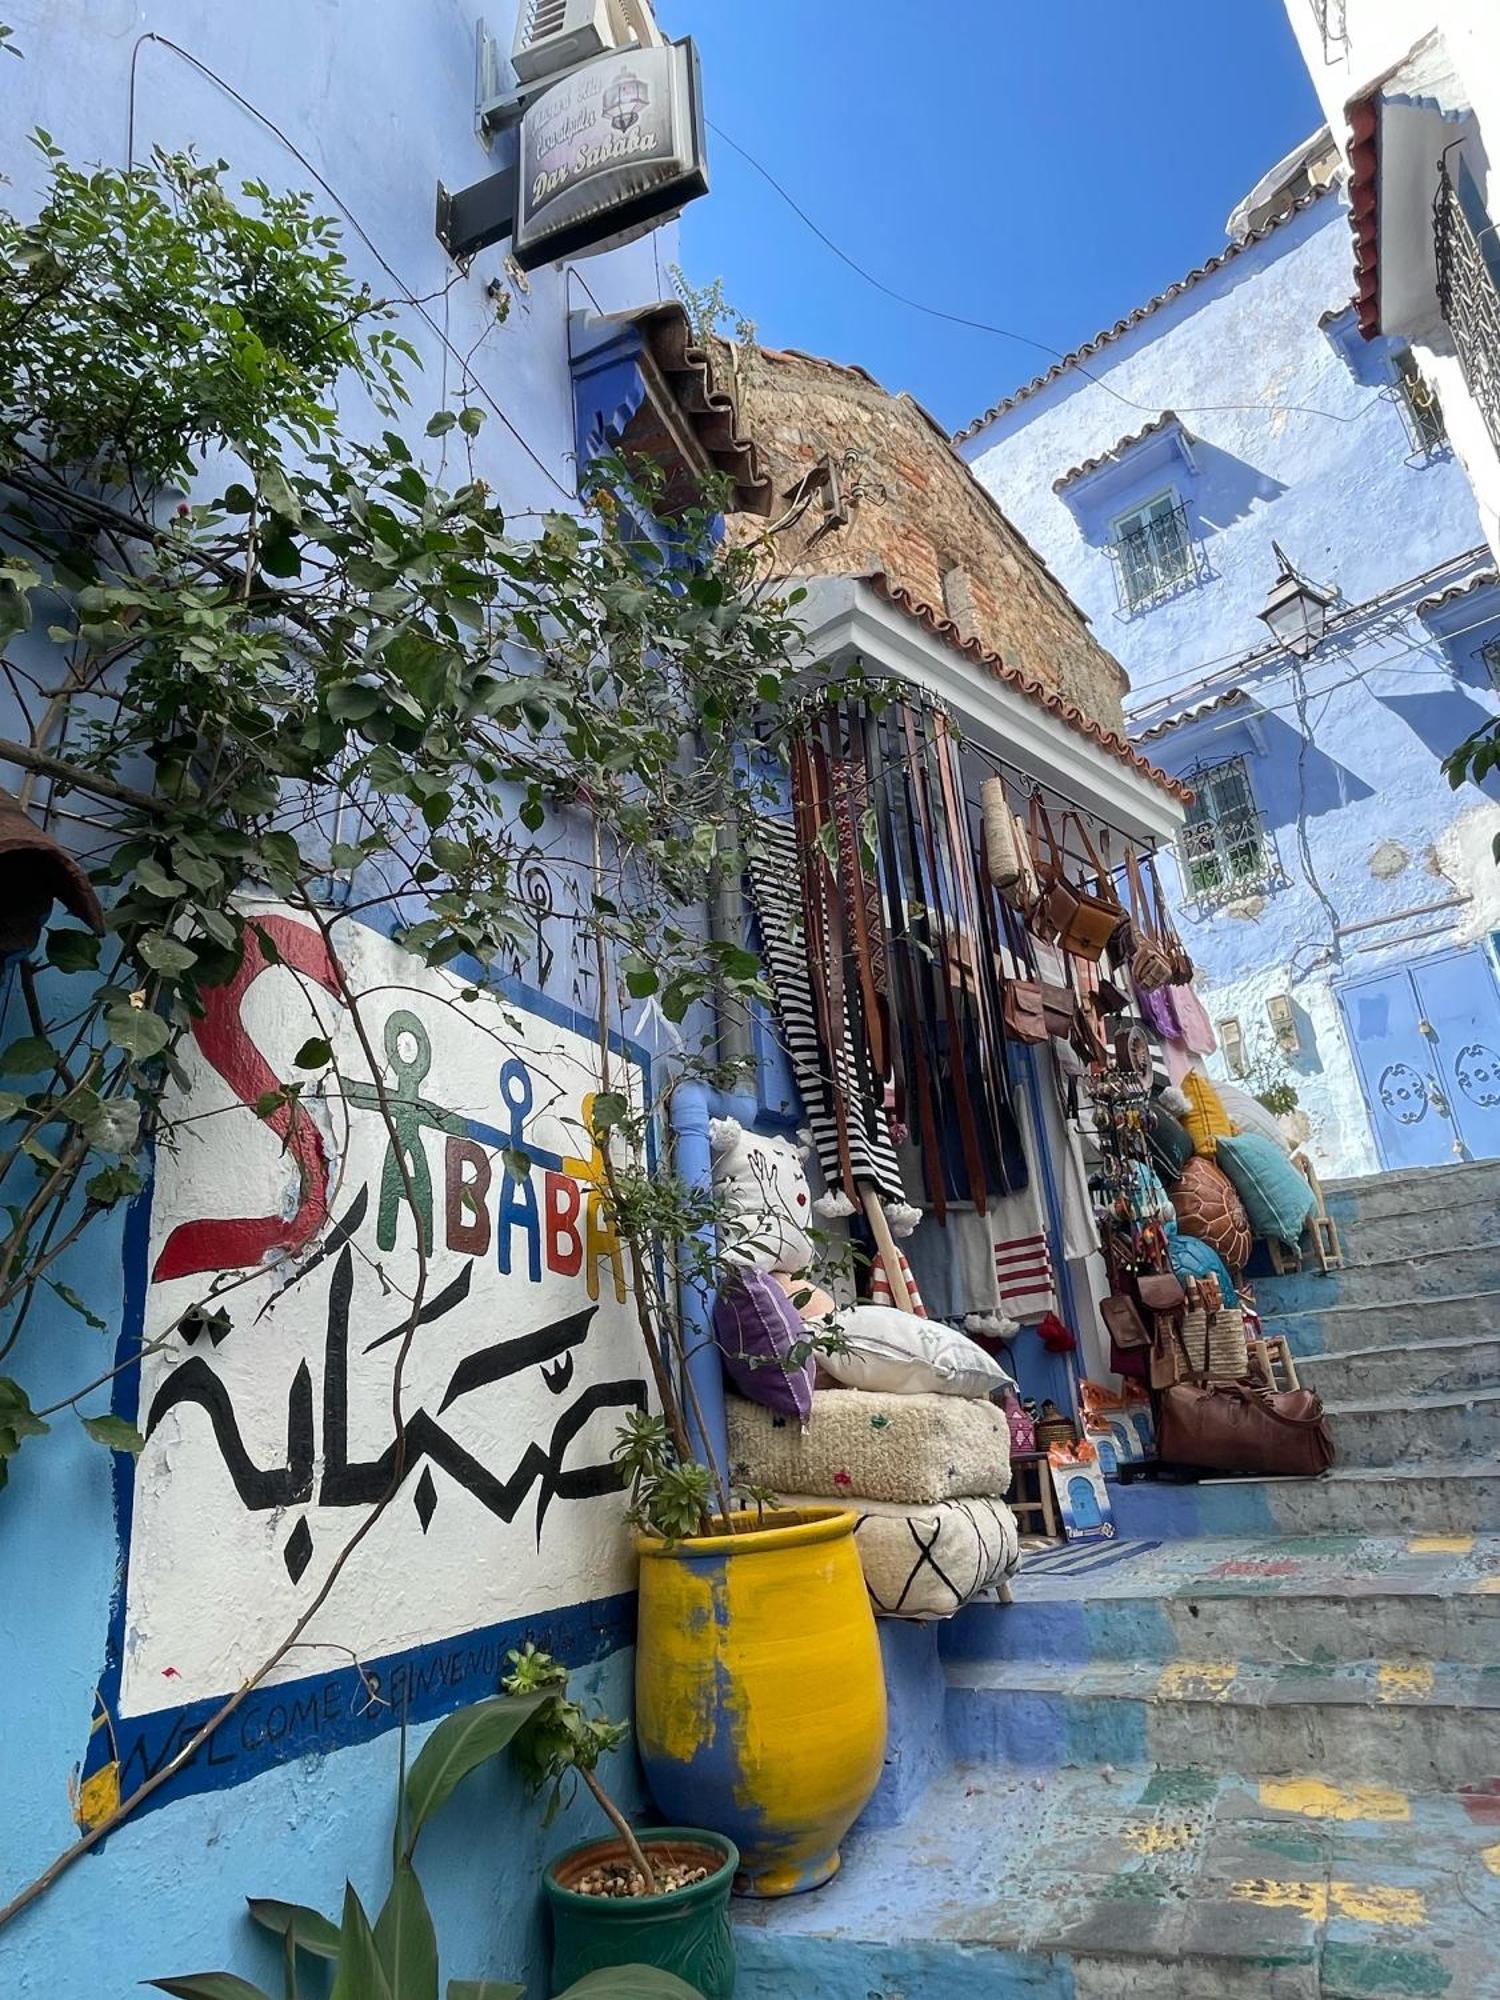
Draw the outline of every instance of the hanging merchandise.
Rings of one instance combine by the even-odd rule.
[[[1069,823],[1076,828],[1097,874],[1094,890],[1068,879],[1065,854],[1038,792],[1033,794],[1030,810],[1030,834],[1033,856],[1042,890],[1038,913],[1063,950],[1096,963],[1117,931],[1125,913],[1079,815],[1071,811],[1063,816],[1064,841]]]
[[[1014,890],[1020,882],[1022,843],[1018,841],[1015,817],[1010,808],[1002,779],[996,774],[983,779],[980,789],[981,816],[986,866],[989,881],[998,891]]]
[[[841,1031],[831,1044],[825,1039],[829,1021],[819,1012],[801,906],[797,841],[790,823],[764,817],[757,821],[748,859],[749,884],[767,970],[791,1067],[803,1102],[824,1182],[833,1195],[821,1197],[816,1207],[825,1215],[854,1212],[853,1196],[844,1192],[845,1164],[853,1178],[873,1184],[887,1202],[904,1203],[905,1194],[883,1107],[883,1087],[857,1058],[853,1025],[846,1011],[841,1015]]]
[[[1217,1036],[1208,1015],[1191,984],[1174,984],[1167,989],[1179,1026],[1179,1038],[1192,1055],[1210,1054],[1217,1048]]]
[[[1194,962],[1183,943],[1172,918],[1169,905],[1162,891],[1154,855],[1147,856],[1146,871],[1149,879],[1157,922],[1157,931],[1170,963],[1172,984],[1181,986],[1190,985],[1195,975]]]
[[[1127,893],[1131,912],[1131,933],[1129,959],[1131,975],[1138,991],[1153,991],[1171,983],[1174,969],[1173,957],[1162,937],[1154,912],[1148,901],[1139,863],[1133,848],[1127,849],[1126,862]]]

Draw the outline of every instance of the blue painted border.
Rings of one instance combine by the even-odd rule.
[[[132,1817],[191,1794],[232,1786],[278,1764],[368,1740],[399,1724],[429,1721],[467,1702],[495,1692],[507,1651],[530,1640],[573,1665],[588,1664],[634,1642],[636,1597],[633,1591],[510,1619],[361,1663],[380,1683],[380,1700],[375,1702],[355,1665],[273,1683],[254,1691],[184,1768],[143,1802]],[[82,1768],[85,1779],[119,1756],[122,1792],[129,1792],[164,1766],[228,1698],[228,1692],[137,1718],[121,1718],[119,1710],[125,1639],[125,1597],[133,1522],[135,1462],[129,1453],[114,1452],[112,1470],[116,1536],[116,1569],[98,1697],[109,1722],[96,1713]],[[134,1425],[138,1417],[155,1160],[145,1190],[130,1203],[125,1226],[123,1312],[111,1409]],[[498,978],[465,953],[442,969],[588,1041],[597,1038],[598,1022],[518,979]],[[616,1030],[609,1033],[610,1051],[639,1066],[648,1102],[653,1086],[651,1053]],[[386,911],[379,922],[345,918],[394,941],[398,920]],[[480,1124],[473,1133],[503,1147],[510,1137]],[[648,1161],[654,1169],[659,1148],[653,1123],[647,1134]]]

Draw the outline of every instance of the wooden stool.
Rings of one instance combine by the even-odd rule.
[[[1250,1342],[1250,1375],[1272,1390],[1294,1390],[1301,1387],[1294,1359],[1285,1336],[1274,1336]]]
[[[1061,1538],[1057,1516],[1049,1462],[1044,1453],[1012,1454],[1012,1481],[1008,1496],[1008,1503],[1016,1517],[1020,1532],[1028,1532],[1025,1519],[1039,1514],[1042,1525],[1040,1532],[1053,1541]]]
[[[1305,1153],[1299,1152],[1293,1155],[1293,1162],[1307,1181],[1315,1197],[1316,1206],[1304,1227],[1305,1234],[1309,1235],[1320,1272],[1343,1268],[1344,1263],[1337,1225],[1328,1214],[1325,1197],[1315,1168]],[[1302,1267],[1302,1252],[1300,1244],[1294,1249],[1284,1245],[1275,1239],[1267,1239],[1267,1246],[1273,1269],[1278,1275],[1297,1273]]]

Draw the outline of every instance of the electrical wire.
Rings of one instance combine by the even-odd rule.
[[[564,500],[577,500],[577,493],[562,482],[481,381],[469,373],[465,359],[434,316],[385,257],[349,205],[283,129],[210,66],[177,43],[156,31],[146,31],[138,37],[131,50],[127,115],[126,169],[134,167],[138,64],[142,48],[147,43],[158,44],[188,64],[242,108],[287,149],[300,166],[339,209],[351,228],[400,294],[403,303],[417,312],[446,353],[464,369],[466,380]]]
[[[1159,416],[1162,404],[1139,402],[1056,347],[1010,328],[936,307],[895,289],[860,263],[828,234],[769,169],[721,127],[709,119],[709,128],[758,173],[823,245],[862,280],[894,302],[930,318],[1028,346],[1075,370],[1080,376],[1131,410]],[[1191,405],[1172,398],[1170,405],[1180,415],[1243,413],[1301,414],[1344,424],[1359,422],[1381,398],[1377,395],[1353,413],[1340,413],[1302,404],[1268,403],[1224,403]]]

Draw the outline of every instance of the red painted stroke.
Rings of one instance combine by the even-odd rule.
[[[295,1252],[311,1239],[326,1218],[328,1162],[322,1138],[313,1120],[298,1106],[283,1103],[264,1123],[284,1143],[300,1174],[300,1201],[294,1214],[190,1221],[180,1224],[170,1233],[153,1270],[153,1281],[252,1265],[274,1250]],[[240,1016],[245,993],[270,963],[254,928],[246,930],[244,957],[232,980],[208,994],[205,1015],[193,1025],[193,1034],[206,1059],[247,1107],[282,1083],[252,1041]],[[336,995],[339,991],[337,972],[319,931],[287,917],[269,915],[255,920],[279,952],[281,961]]]

